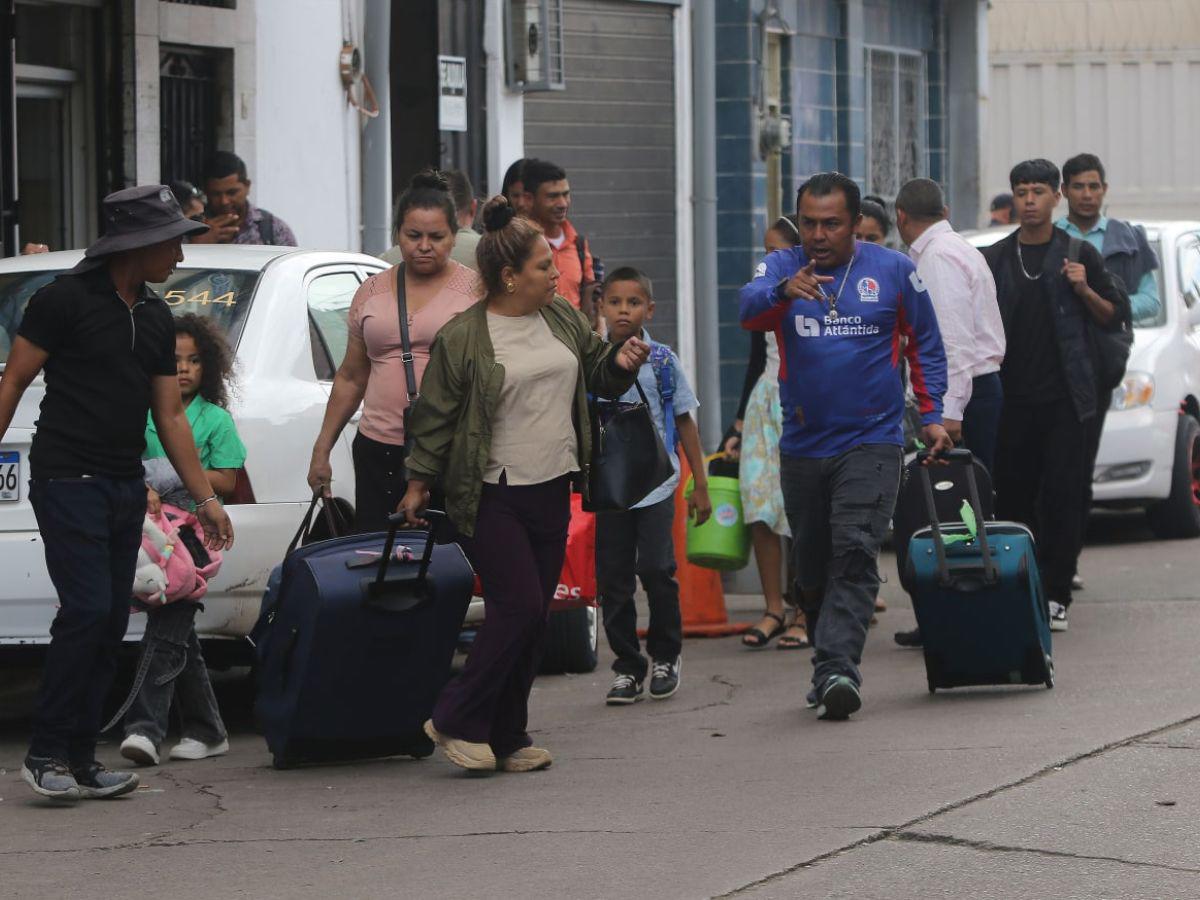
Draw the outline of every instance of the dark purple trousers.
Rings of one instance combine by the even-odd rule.
[[[549,607],[558,585],[564,560],[570,513],[570,475],[531,487],[484,484],[473,537],[458,540],[482,583],[486,619],[474,642],[462,672],[443,689],[432,714],[435,729],[445,736],[490,745],[497,758],[531,745],[527,729],[529,694],[539,666]]]

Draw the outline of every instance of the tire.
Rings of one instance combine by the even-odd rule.
[[[1190,415],[1184,414],[1179,417],[1172,474],[1171,493],[1166,500],[1156,504],[1147,510],[1148,523],[1158,537],[1164,539],[1182,539],[1200,537],[1200,421]]]
[[[550,614],[546,635],[541,671],[547,674],[575,673],[580,674],[593,672],[598,664],[599,612],[597,608],[589,606],[555,611]]]

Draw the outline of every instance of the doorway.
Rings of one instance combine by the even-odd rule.
[[[56,85],[18,83],[16,104],[18,179],[18,234],[20,244],[29,242],[46,244],[56,250],[73,247],[73,237],[68,199],[72,195],[71,172],[66,162],[66,151],[70,144],[70,113],[68,91]]]

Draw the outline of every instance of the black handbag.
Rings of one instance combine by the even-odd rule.
[[[402,359],[404,367],[408,404],[402,414],[405,439],[405,456],[409,440],[411,416],[420,395],[418,388],[410,336],[406,300],[405,277],[405,268],[403,263],[396,266],[396,292],[402,351]]]
[[[651,414],[647,398],[640,383],[634,382],[641,400],[636,403],[595,403],[592,407],[592,456],[589,480],[589,497],[584,509],[595,512],[628,510],[673,476],[674,468]]]

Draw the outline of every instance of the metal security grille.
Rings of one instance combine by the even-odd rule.
[[[625,0],[565,0],[564,21],[566,90],[529,94],[525,97],[526,155],[555,161],[567,171],[572,193],[571,220],[610,272],[619,266],[635,265],[653,280],[657,307],[649,330],[654,338],[675,345],[677,338],[675,86],[673,7]]]
[[[217,129],[217,65],[213,54],[200,50],[165,46],[161,49],[160,62],[161,177],[164,183],[180,179],[199,184],[205,159],[216,149]]]

